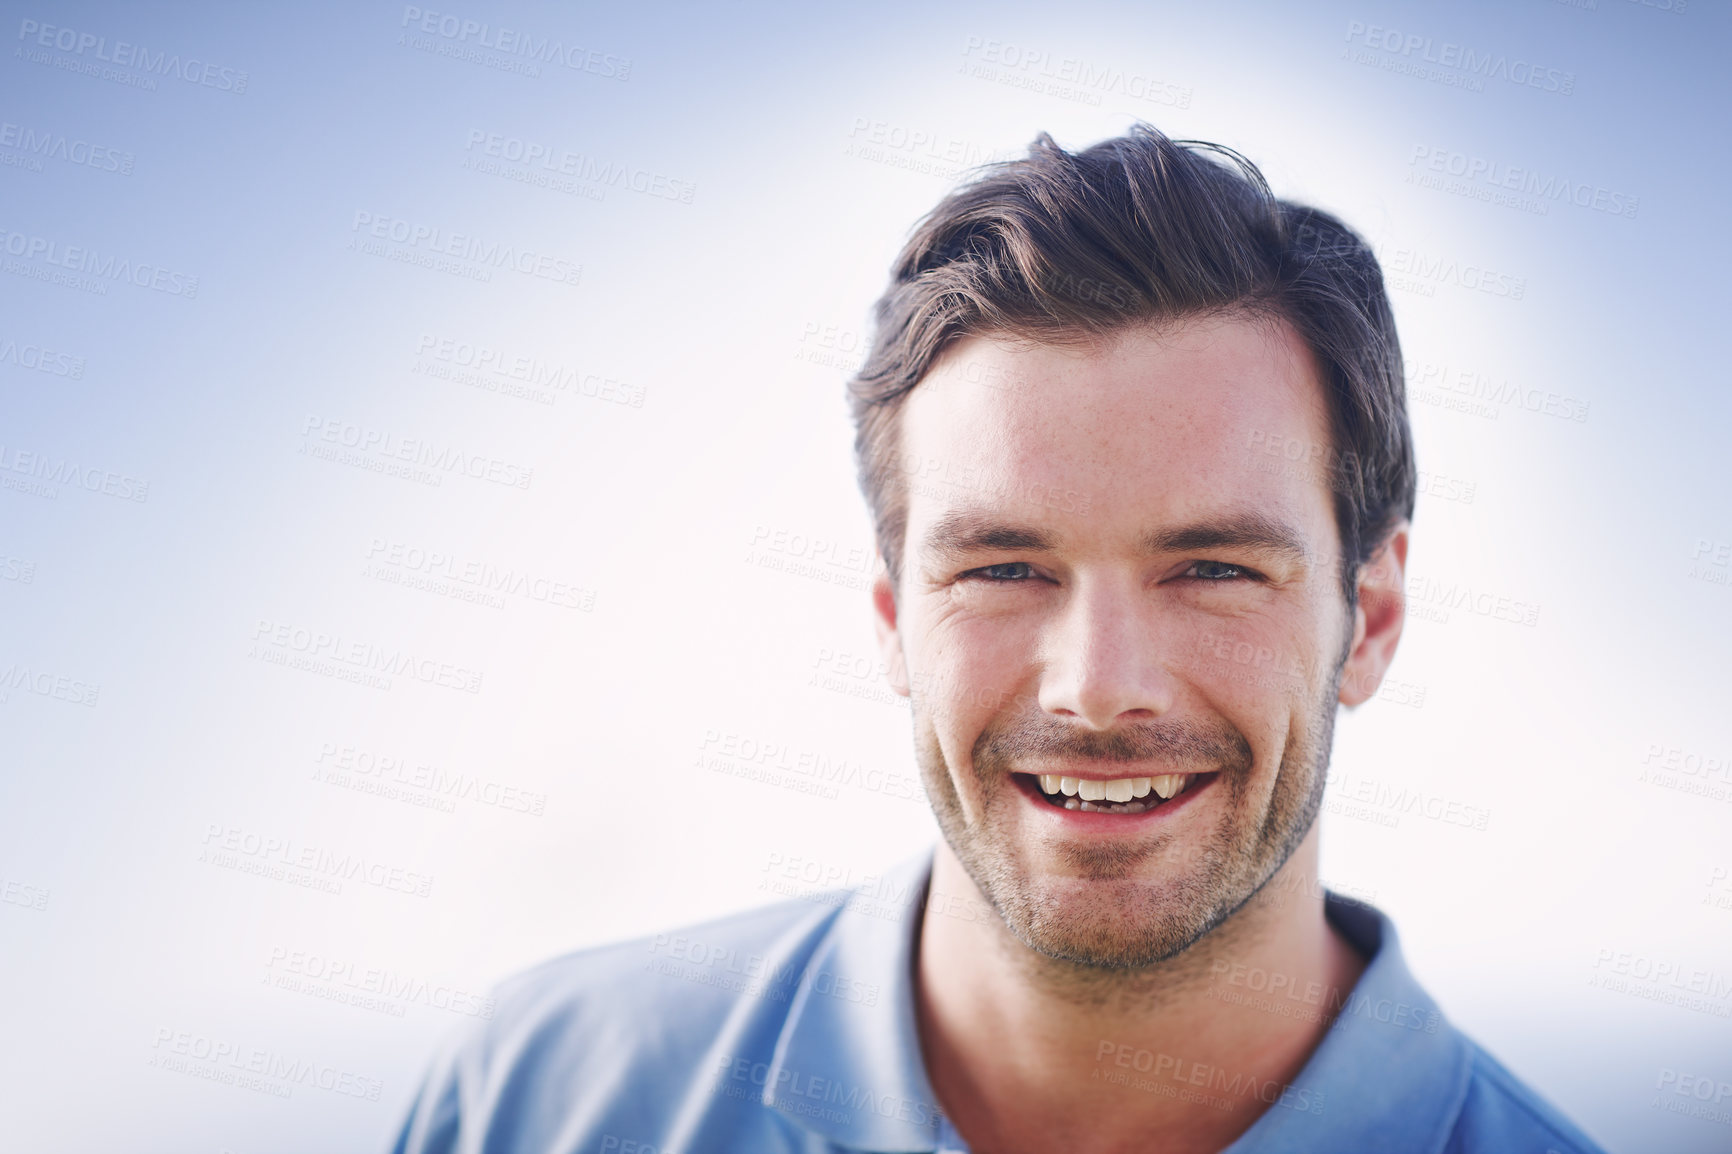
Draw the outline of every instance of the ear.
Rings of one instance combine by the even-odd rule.
[[[1399,524],[1376,553],[1362,566],[1356,580],[1357,592],[1352,643],[1342,671],[1338,700],[1349,707],[1360,705],[1375,695],[1396,651],[1405,621],[1405,565],[1410,525],[1404,521]]]
[[[891,688],[898,694],[906,697],[911,694],[906,661],[898,628],[898,608],[894,589],[881,557],[871,589],[874,614],[874,623],[880,653]]]

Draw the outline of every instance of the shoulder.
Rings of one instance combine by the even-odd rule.
[[[435,1059],[399,1137],[398,1151],[445,1151],[484,1138],[485,1149],[534,1149],[546,1137],[607,1121],[615,1134],[650,1134],[656,1119],[615,1115],[671,1110],[685,1098],[711,1099],[720,1061],[773,1048],[806,968],[842,907],[845,892],[795,899],[656,934],[570,953],[521,972],[494,987],[491,1016],[452,1036]]]
[[[1471,1059],[1465,1099],[1445,1152],[1451,1154],[1526,1152],[1537,1154],[1605,1154],[1600,1146],[1470,1039],[1465,1039]]]
[[[496,1016],[487,1031],[494,1051],[513,1038],[576,1030],[591,1038],[603,1028],[618,1046],[635,1036],[714,1036],[715,1018],[735,1013],[742,1002],[759,1004],[763,1016],[780,1020],[808,960],[836,916],[838,904],[804,900],[787,901],[618,943],[581,950],[550,960],[505,980],[496,988]]]

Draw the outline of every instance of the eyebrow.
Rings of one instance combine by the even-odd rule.
[[[1250,549],[1302,562],[1310,556],[1300,533],[1289,524],[1262,512],[1244,511],[1198,521],[1190,524],[1146,532],[1138,541],[1141,555],[1194,552],[1218,548]],[[944,514],[927,530],[922,542],[927,553],[946,556],[993,550],[1051,553],[1058,549],[1057,537],[1043,529],[1000,520],[983,511],[964,509]]]
[[[1241,548],[1285,556],[1294,561],[1304,561],[1310,553],[1301,534],[1289,524],[1262,512],[1248,511],[1145,534],[1140,543],[1146,553],[1189,552],[1218,548]]]

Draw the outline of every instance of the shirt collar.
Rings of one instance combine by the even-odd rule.
[[[930,849],[854,889],[816,949],[793,996],[771,1061],[763,1101],[801,1126],[844,1146],[887,1152],[933,1151],[938,1144],[940,1107],[926,1075],[919,1039],[914,1000],[914,950],[925,906],[933,857]]]
[[[1307,1103],[1303,1110],[1274,1105],[1222,1154],[1261,1154],[1310,1149],[1376,1150],[1394,1154],[1419,1154],[1436,1150],[1439,1135],[1449,1132],[1465,1101],[1471,1074],[1471,1054],[1465,1039],[1450,1025],[1407,968],[1393,923],[1375,907],[1328,893],[1324,911],[1332,925],[1370,960],[1360,979],[1339,1007],[1338,1018],[1292,1084],[1289,1103]]]
[[[795,1123],[842,1146],[901,1154],[934,1150],[939,1143],[941,1109],[925,1072],[915,1012],[915,949],[930,883],[933,855],[930,849],[852,891],[802,974],[772,1058],[763,1101]],[[1472,1066],[1468,1047],[1407,969],[1393,923],[1374,907],[1327,893],[1324,911],[1333,926],[1369,959],[1361,978],[1338,1008],[1338,1018],[1286,1093],[1222,1154],[1265,1154],[1304,1149],[1380,1150],[1393,1154],[1429,1152],[1461,1111]]]

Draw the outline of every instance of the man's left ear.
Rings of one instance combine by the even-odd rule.
[[[1357,579],[1357,602],[1354,612],[1354,636],[1342,673],[1339,691],[1339,702],[1352,708],[1374,697],[1395,654],[1405,620],[1405,565],[1410,525],[1404,520],[1393,530],[1376,553],[1361,566]]]
[[[888,682],[894,692],[905,697],[910,696],[910,684],[898,626],[899,610],[895,592],[883,562],[880,557],[871,590],[875,631]]]

